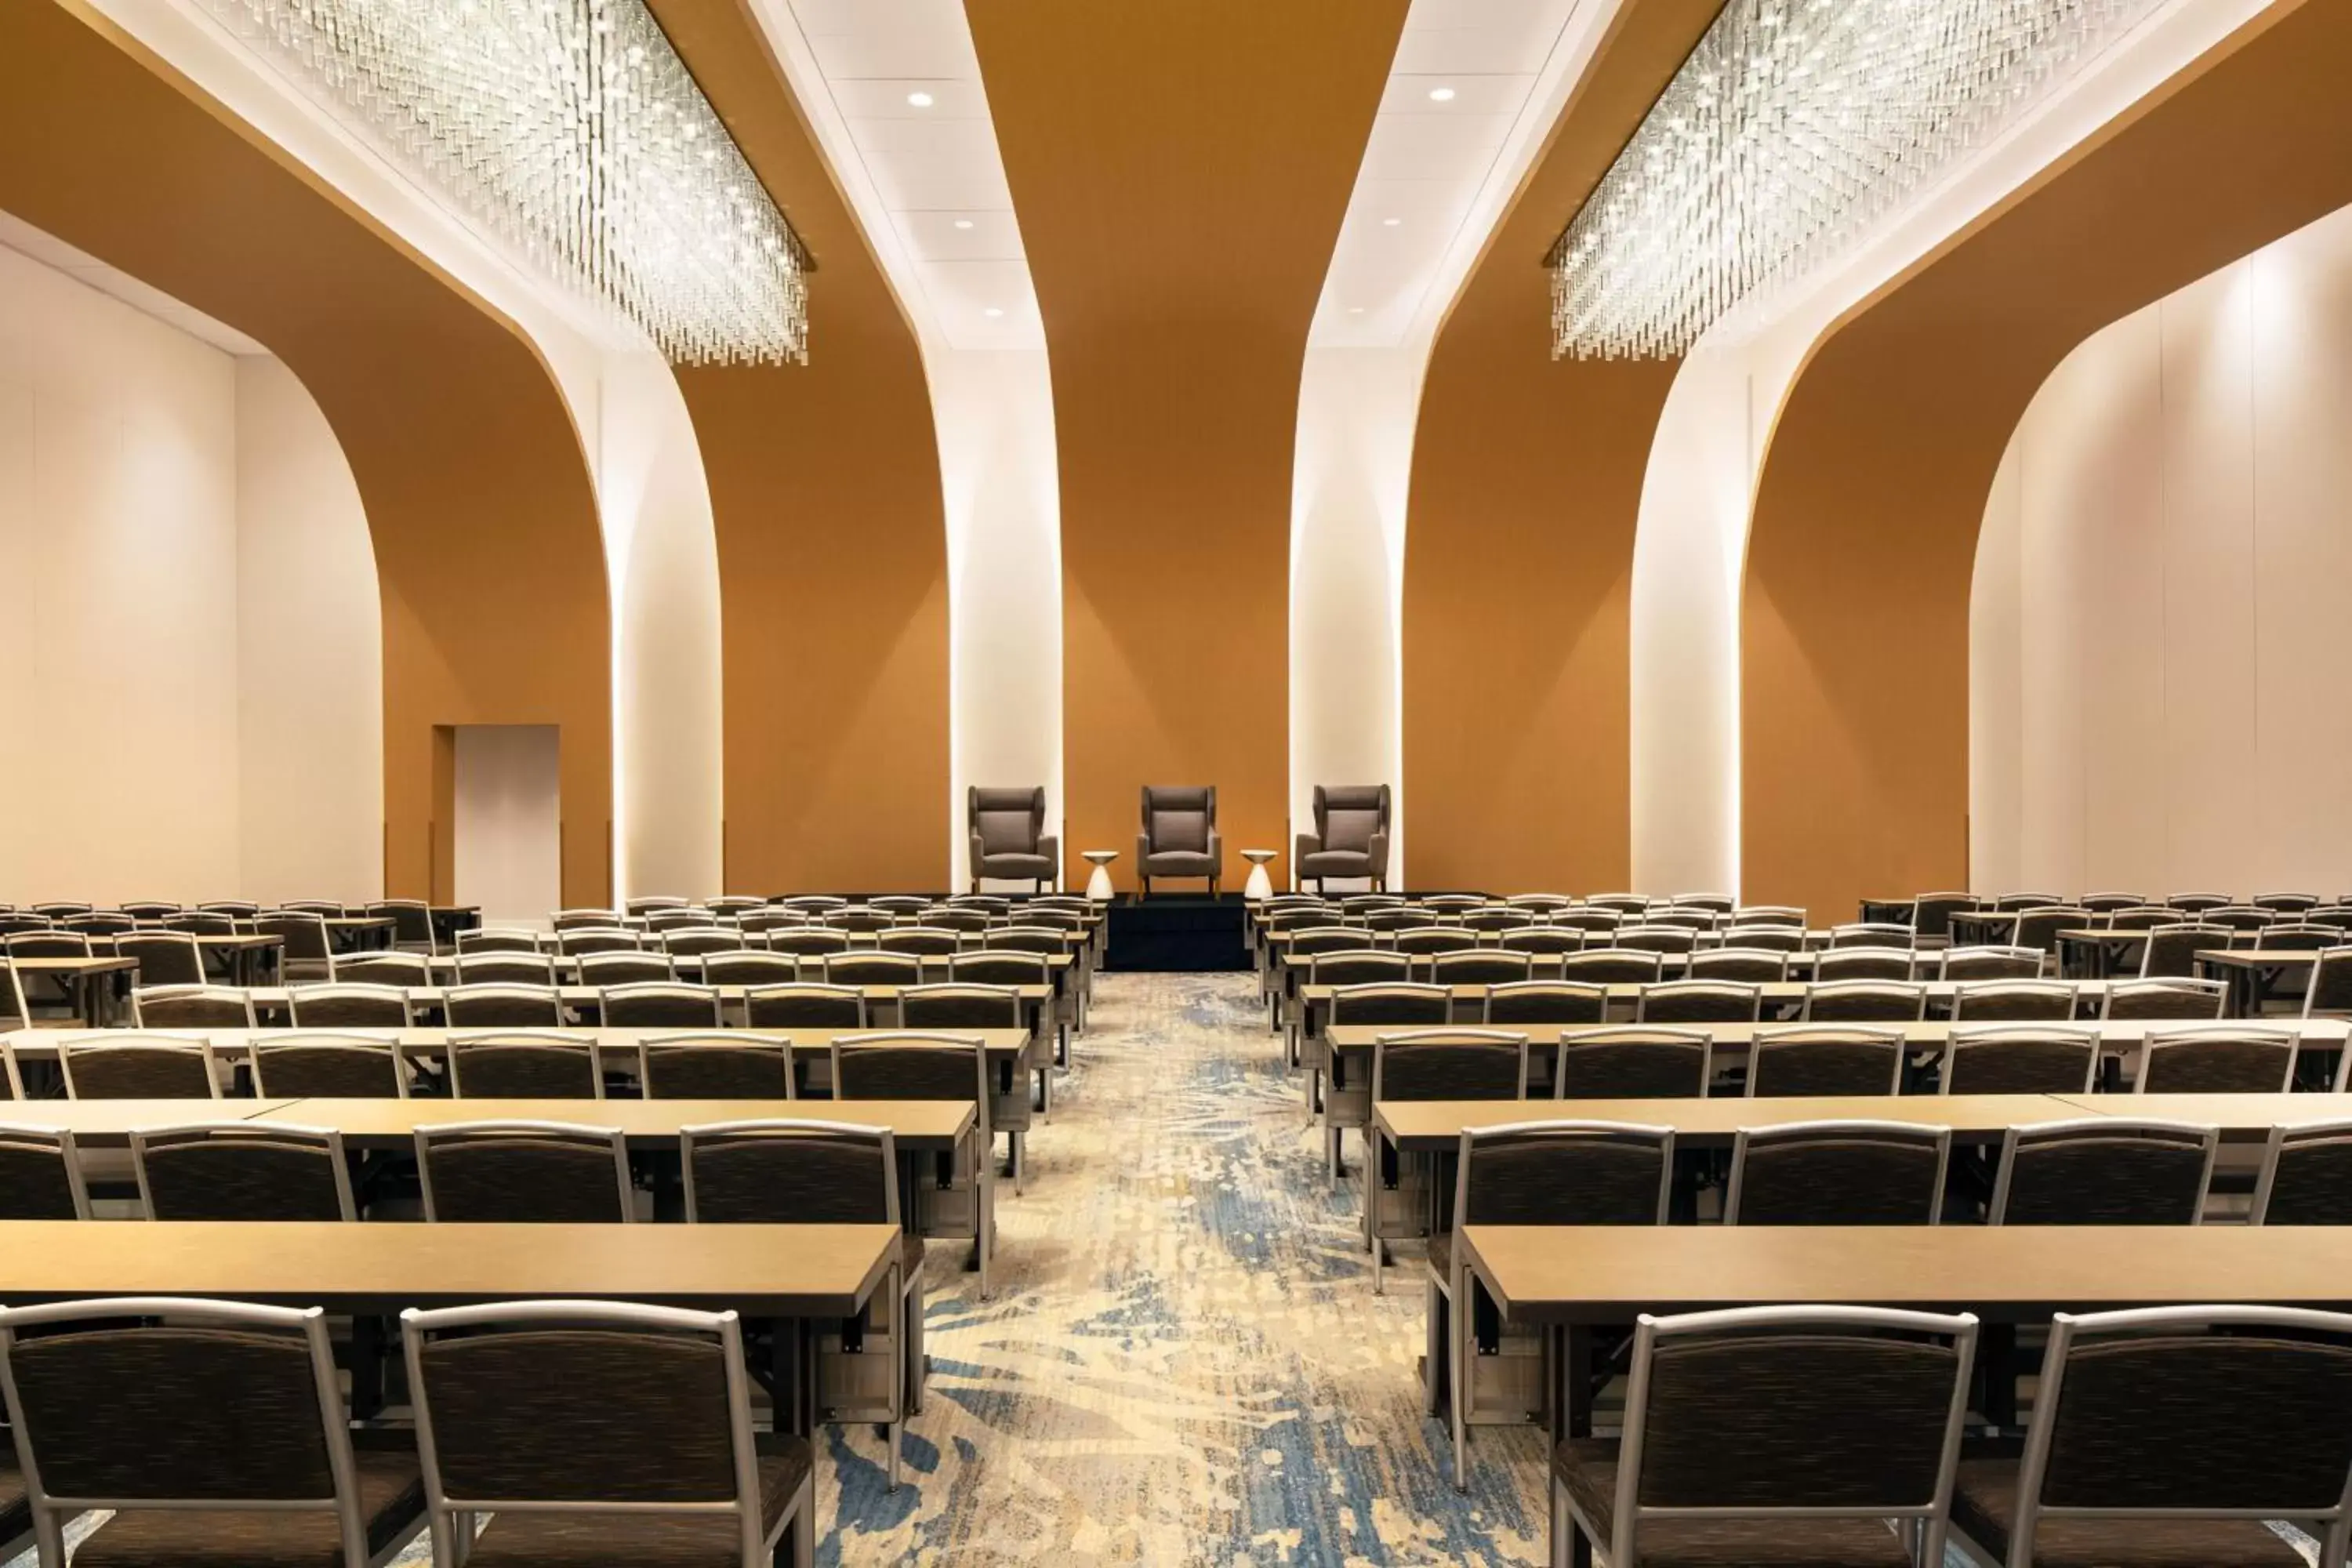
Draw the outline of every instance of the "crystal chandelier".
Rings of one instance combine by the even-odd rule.
[[[208,0],[216,14],[291,71],[396,165],[421,175],[541,273],[633,321],[674,363],[806,363],[806,253],[641,0]]]
[[[1554,357],[1666,358],[1683,354],[1706,328],[1748,295],[1815,267],[1872,226],[1960,155],[2002,129],[2073,65],[2153,9],[2159,0],[1730,0],[1550,251]]]

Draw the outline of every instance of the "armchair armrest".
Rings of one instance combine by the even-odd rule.
[[[1060,842],[1057,835],[1044,835],[1037,840],[1036,852],[1052,861],[1055,867],[1055,877],[1058,883],[1061,871]]]
[[[978,876],[980,867],[984,863],[985,858],[982,837],[979,832],[973,831],[969,836],[969,862],[974,876]]]
[[[1207,844],[1207,852],[1213,865],[1222,869],[1223,864],[1223,844],[1221,832],[1213,826],[1209,831]]]
[[[1150,839],[1148,832],[1139,830],[1136,837],[1136,865],[1139,873],[1150,851]]]
[[[1370,840],[1368,849],[1369,866],[1375,878],[1384,875],[1387,865],[1389,847],[1389,837],[1386,830],[1374,832]]]
[[[1322,847],[1322,840],[1319,835],[1309,832],[1300,832],[1296,837],[1295,852],[1292,862],[1294,875],[1297,870],[1308,855],[1319,852]]]

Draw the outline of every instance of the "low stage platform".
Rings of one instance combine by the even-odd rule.
[[[1103,966],[1108,971],[1197,972],[1235,971],[1249,968],[1244,899],[1236,893],[1213,899],[1203,896],[1156,895],[1145,902],[1125,893],[1108,910],[1108,945]]]

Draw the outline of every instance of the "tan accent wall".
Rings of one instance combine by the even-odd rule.
[[[793,100],[764,36],[740,0],[652,0],[651,8],[760,177],[818,259],[810,287],[811,349],[807,366],[682,368],[677,373],[703,456],[719,543],[725,696],[726,880],[730,892],[938,889],[949,873],[949,630],[945,521],[932,415],[918,342]]]
[[[520,332],[108,26],[54,0],[16,0],[0,9],[0,206],[262,342],[298,374],[334,427],[366,507],[383,600],[385,889],[393,896],[448,892],[434,877],[433,755],[434,725],[525,721],[562,727],[563,892],[568,902],[601,901],[608,886],[610,719],[605,582],[594,499],[580,441],[550,374]],[[226,679],[236,650],[222,648]]]
[[[2275,10],[2200,61],[2067,163],[1850,315],[1818,348],[1785,405],[1762,467],[1749,547],[1743,609],[1743,891],[1751,900],[1805,904],[1822,921],[1849,918],[1859,899],[1957,884],[1967,877],[1969,597],[1978,531],[2003,447],[2034,392],[2063,356],[2095,330],[2352,200],[2352,7],[2321,2]]]
[[[1652,435],[1677,367],[1674,363],[1552,361],[1548,250],[1720,8],[1719,0],[1628,0],[1439,333],[1429,365],[1414,445],[1403,579],[1403,805],[1411,828],[1410,878],[1415,887],[1601,890],[1624,886],[1630,874],[1629,605],[1635,521]]]
[[[1047,336],[1055,397],[1062,501],[1067,874],[1083,878],[1082,849],[1119,848],[1117,880],[1131,887],[1139,787],[1147,784],[1217,785],[1229,888],[1239,883],[1242,847],[1284,847],[1286,763],[1286,613],[1293,444],[1307,333],[1403,22],[1404,0],[967,0],[969,16]]]

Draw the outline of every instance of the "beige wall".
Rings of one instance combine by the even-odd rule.
[[[1984,520],[1971,600],[1971,874],[1979,887],[2120,888],[2154,894],[2200,884],[2237,891],[2288,886],[2335,894],[2352,885],[2352,712],[2332,698],[2352,650],[2352,620],[2341,612],[2352,569],[2343,499],[2352,492],[2352,209],[2324,219],[2106,328],[2069,355],[2037,393],[2011,439]]]
[[[372,545],[357,486],[323,414],[290,371],[272,357],[236,358],[236,617],[241,875],[236,896],[266,900],[314,897],[356,900],[380,896],[383,883],[383,677],[381,605]]]

